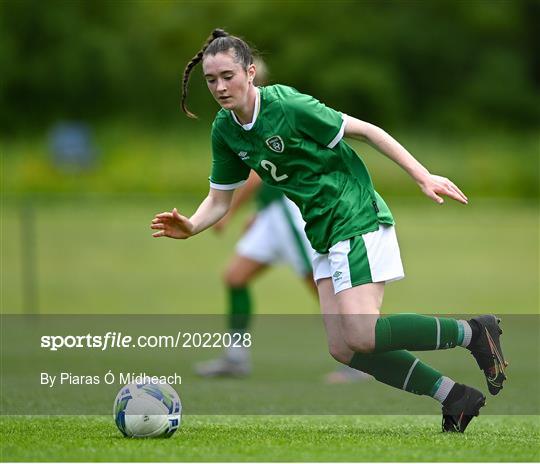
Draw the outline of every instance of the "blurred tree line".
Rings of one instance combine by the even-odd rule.
[[[81,119],[93,121],[109,118],[134,118],[159,126],[170,121],[186,123],[179,110],[180,80],[184,67],[216,26],[246,39],[261,52],[270,69],[270,81],[289,84],[344,112],[392,128],[403,124],[456,130],[493,129],[537,129],[540,112],[540,61],[538,33],[540,2],[532,0],[494,1],[284,1],[201,2],[189,1],[149,1],[5,0],[0,3],[0,128],[6,133],[47,126],[56,119]],[[206,89],[199,68],[192,77],[189,107],[203,118],[211,118],[217,108]]]

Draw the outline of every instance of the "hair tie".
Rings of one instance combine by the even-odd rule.
[[[214,40],[221,37],[226,37],[230,35],[225,31],[222,29],[214,29],[212,33],[212,36]]]

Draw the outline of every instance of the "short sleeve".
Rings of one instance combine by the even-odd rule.
[[[328,107],[313,97],[295,91],[282,100],[282,105],[285,113],[285,117],[294,129],[308,136],[321,145],[330,148],[334,148],[343,137],[345,128],[346,118],[347,116]]]
[[[215,189],[222,190],[232,190],[242,186],[245,182],[249,175],[250,169],[226,144],[219,133],[214,124],[212,128],[212,164],[210,180],[210,186]]]

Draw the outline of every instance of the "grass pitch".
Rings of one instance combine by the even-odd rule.
[[[1,420],[2,438],[2,460],[23,461],[422,461],[539,461],[540,455],[537,444],[540,437],[540,423],[537,416],[481,416],[473,421],[465,434],[443,434],[439,432],[440,418],[436,416],[198,416],[184,417],[183,425],[171,439],[124,439],[116,428],[111,417],[76,417],[68,416],[46,417],[5,417]]]
[[[538,461],[539,417],[516,415],[484,415],[474,420],[464,435],[441,435],[440,416],[213,416],[187,415],[179,432],[169,440],[131,440],[122,438],[110,416],[5,416],[1,418],[1,461]],[[211,233],[184,243],[151,240],[148,223],[155,212],[177,205],[190,212],[195,204],[162,198],[126,201],[47,201],[36,204],[36,269],[40,310],[44,313],[79,314],[223,313],[225,297],[220,280],[220,272],[231,252],[241,226],[240,221],[222,238]],[[466,208],[450,204],[438,208],[425,200],[418,204],[392,202],[408,279],[389,286],[384,307],[385,312],[457,313],[538,314],[538,229],[536,203],[474,201]],[[316,302],[290,271],[270,273],[254,286],[258,314],[318,313]],[[2,278],[2,313],[23,313],[22,251],[25,244],[20,240],[19,205],[5,204],[2,248],[4,272]],[[322,338],[310,357],[293,363],[289,351],[277,360],[266,360],[287,377],[287,368],[307,381],[318,378],[333,367]],[[454,353],[436,354],[436,366],[464,381],[468,375],[485,390],[481,375],[469,359]],[[490,401],[489,410],[513,393],[526,401],[536,396],[540,379],[529,373],[519,376],[514,362],[505,396]],[[336,405],[344,400],[344,390],[354,390],[351,395],[358,402],[375,401],[369,385],[362,391],[351,385],[327,394],[336,396]],[[208,399],[227,391],[217,385],[202,386],[186,375],[186,387]],[[512,351],[527,343],[517,333],[505,354],[513,361]],[[256,361],[256,367],[276,380],[276,374],[264,368],[264,358]],[[187,408],[196,403],[188,390],[182,396]],[[290,380],[279,404],[292,396]],[[538,357],[538,338],[535,344],[525,347]],[[255,378],[249,381],[268,385],[268,380]],[[328,361],[325,365],[314,362],[319,357]]]

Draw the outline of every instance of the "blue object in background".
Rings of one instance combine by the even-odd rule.
[[[91,130],[87,124],[79,122],[62,122],[54,126],[49,133],[49,146],[53,156],[54,165],[62,171],[71,173],[85,171],[94,167],[97,153],[92,141]]]

